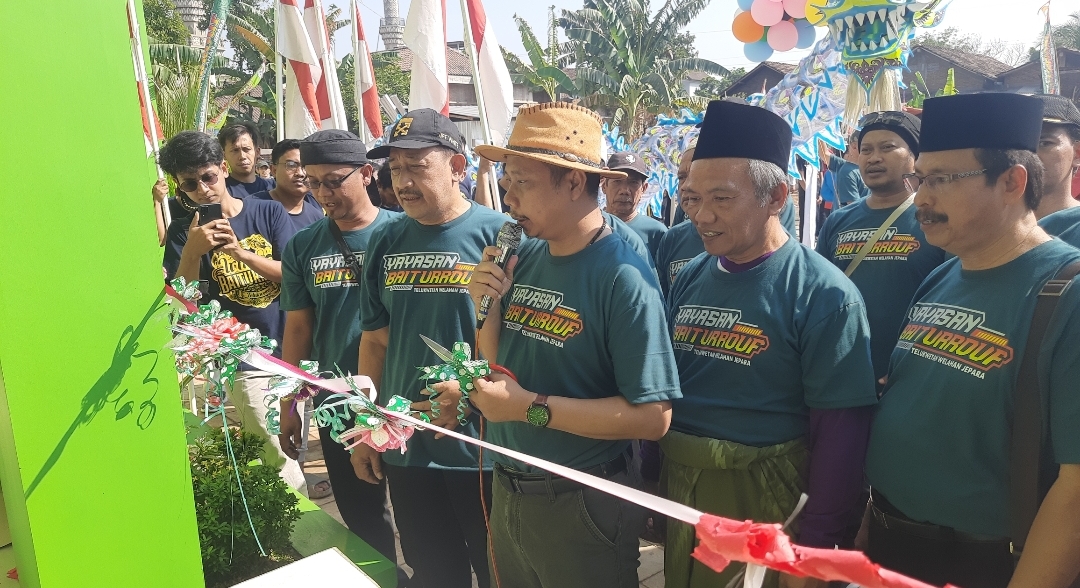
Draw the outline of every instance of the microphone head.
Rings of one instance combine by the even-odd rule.
[[[520,245],[522,233],[522,227],[518,224],[512,221],[507,221],[501,228],[498,233],[496,245],[505,252],[515,250]]]

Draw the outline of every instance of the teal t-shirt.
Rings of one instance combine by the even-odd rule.
[[[648,263],[651,268],[655,269],[655,261],[651,253],[644,240],[639,236],[637,232],[626,223],[617,217],[604,211],[603,215],[614,234],[620,237],[630,245],[632,249]]]
[[[481,261],[484,247],[495,242],[499,230],[509,217],[473,202],[468,211],[450,222],[435,226],[424,225],[407,216],[400,216],[385,224],[371,237],[364,269],[361,302],[361,322],[363,330],[370,331],[389,326],[389,339],[379,396],[379,405],[385,405],[394,394],[414,401],[425,400],[418,368],[443,363],[420,338],[421,333],[449,349],[456,342],[465,342],[475,348],[475,310],[467,290],[475,265]],[[445,468],[477,468],[476,447],[450,438],[435,440],[431,431],[414,433],[404,455],[396,451],[387,451],[382,458],[391,465]],[[475,414],[469,426],[457,429],[464,434],[477,437]]]
[[[927,278],[917,292],[893,354],[888,383],[871,431],[866,473],[872,486],[911,519],[955,528],[964,532],[1000,537],[1009,536],[1008,472],[1013,393],[1039,289],[1065,265],[1080,258],[1080,252],[1058,240],[1041,245],[1004,265],[981,271],[962,270],[958,258],[945,263]],[[1038,361],[1043,397],[1049,399],[1048,429],[1057,463],[1080,464],[1080,396],[1075,385],[1080,379],[1080,284],[1076,280],[1060,299]]]
[[[659,244],[656,256],[656,263],[661,289],[666,298],[680,270],[693,258],[705,251],[701,237],[692,222],[687,221],[673,227],[665,233]]]
[[[541,394],[586,399],[598,399],[621,395],[634,404],[669,400],[680,397],[673,355],[667,335],[663,304],[653,271],[627,243],[611,234],[571,256],[551,256],[546,240],[530,240],[519,249],[519,262],[515,269],[514,284],[502,301],[503,320],[497,361],[515,374],[523,388]],[[583,469],[612,460],[628,448],[630,441],[596,440],[522,422],[488,423],[488,437],[495,443],[573,468]],[[522,471],[531,471],[530,467],[496,454],[493,459]]]
[[[626,224],[639,235],[644,242],[653,260],[653,265],[658,267],[655,262],[658,247],[661,239],[667,231],[667,227],[662,223],[644,214],[638,213]]]
[[[358,351],[361,334],[360,317],[360,281],[345,262],[330,229],[330,219],[324,218],[299,231],[286,245],[282,260],[282,283],[281,308],[286,311],[313,308],[315,312],[310,359],[319,361],[320,370],[352,374],[358,374]],[[374,221],[363,229],[343,232],[342,236],[358,259],[362,271],[370,237],[378,228],[398,215],[381,209]]]
[[[915,216],[916,206],[909,206],[890,226],[852,274],[851,279],[859,289],[864,299],[871,336],[871,353],[876,377],[886,376],[890,357],[906,313],[915,292],[925,277],[945,260],[945,252],[927,242]],[[894,211],[896,207],[885,209],[872,209],[864,199],[832,213],[825,222],[819,234],[816,250],[844,272],[863,246]]]
[[[789,196],[779,215],[779,219],[782,225],[792,239],[799,239],[797,232],[797,221],[795,211],[795,207],[793,199]]]
[[[818,254],[791,239],[758,266],[740,273],[729,273],[719,268],[717,258],[703,252],[680,271],[669,298],[669,320],[683,397],[673,402],[672,428],[684,433],[760,447],[780,444],[806,435],[809,425],[809,409],[835,409],[872,405],[877,402],[869,348],[869,331],[860,293],[846,277]]]
[[[1048,233],[1075,247],[1080,247],[1080,206],[1075,206],[1051,214],[1039,220],[1038,224]]]

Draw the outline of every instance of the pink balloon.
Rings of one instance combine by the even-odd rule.
[[[754,0],[751,9],[751,14],[755,22],[763,26],[771,26],[777,24],[783,19],[784,11],[784,7],[782,2],[775,2],[771,0]]]
[[[796,45],[798,41],[798,30],[792,22],[788,21],[782,21],[769,28],[767,35],[767,40],[770,47],[777,51],[787,51],[793,49]]]
[[[788,15],[796,19],[805,18],[806,14],[805,15],[807,3],[805,0],[782,0],[783,2],[784,8]]]

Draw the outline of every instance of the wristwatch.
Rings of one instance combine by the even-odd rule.
[[[548,396],[544,395],[538,394],[531,405],[528,408],[526,412],[526,420],[531,424],[538,427],[547,427],[550,421],[551,415],[551,411],[547,404]]]

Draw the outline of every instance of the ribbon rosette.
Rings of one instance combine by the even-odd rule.
[[[303,401],[313,396],[313,390],[311,386],[300,379],[281,375],[277,375],[270,378],[265,404],[267,409],[266,420],[266,427],[269,434],[274,435],[280,435],[280,413],[277,408],[280,399],[291,397],[296,400]],[[317,377],[319,372],[319,362],[310,360],[301,360],[298,368],[311,375]]]
[[[452,357],[444,358],[445,363],[437,365],[418,368],[421,373],[418,379],[423,380],[437,380],[443,382],[457,379],[461,395],[457,406],[458,412],[458,421],[463,427],[466,423],[466,411],[468,407],[468,398],[474,387],[473,380],[490,375],[492,371],[487,360],[471,360],[471,348],[469,344],[462,342],[458,342],[453,345],[450,353]]]
[[[353,394],[333,394],[315,410],[315,417],[321,427],[329,427],[331,437],[334,441],[342,444],[350,451],[362,443],[381,453],[389,449],[399,449],[403,454],[406,450],[407,442],[414,432],[414,427],[393,417],[393,413],[408,414],[429,423],[428,415],[411,410],[411,401],[400,396],[393,396],[385,409],[379,407],[357,388],[351,379],[346,378]]]

